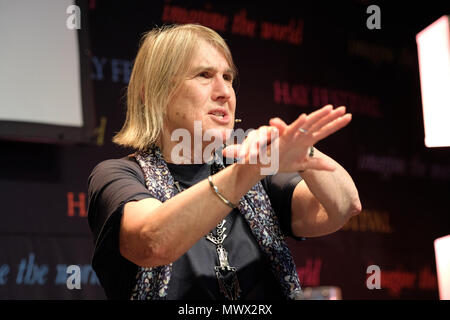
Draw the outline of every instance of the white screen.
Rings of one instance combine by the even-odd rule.
[[[71,30],[66,27],[66,21],[70,15],[66,13],[66,8],[74,3],[69,0],[0,0],[0,120],[15,121],[79,127],[83,127],[83,120],[80,81],[78,41],[76,29]]]
[[[423,113],[425,136],[425,145],[428,147],[439,147],[450,146],[450,127],[449,123],[450,117],[450,29],[448,16],[443,16],[418,34],[416,38],[418,49]]]

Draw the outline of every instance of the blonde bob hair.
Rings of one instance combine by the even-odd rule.
[[[153,145],[158,145],[162,133],[166,108],[171,98],[179,87],[189,71],[193,57],[200,41],[206,41],[222,53],[235,74],[237,70],[233,62],[230,50],[225,41],[218,33],[211,29],[197,24],[187,24],[183,25],[172,25],[154,29],[146,33],[141,40],[140,45],[134,64],[127,90],[127,110],[125,123],[122,128],[113,138],[113,142],[124,147],[130,147],[136,150],[144,150]]]

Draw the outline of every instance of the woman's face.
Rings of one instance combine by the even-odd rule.
[[[232,84],[234,75],[223,54],[211,45],[205,41],[201,41],[194,55],[189,73],[187,77],[183,79],[180,87],[168,104],[165,125],[166,143],[174,129],[185,128],[194,136],[194,121],[200,121],[202,129],[202,134],[207,130],[213,130],[221,134],[224,143],[226,139],[226,129],[232,129],[234,125],[236,101],[235,93]]]

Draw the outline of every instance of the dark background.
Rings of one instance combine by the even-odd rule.
[[[237,90],[237,117],[243,119],[238,128],[258,128],[275,115],[290,123],[302,112],[310,112],[326,104],[345,105],[354,117],[349,126],[318,144],[318,148],[342,164],[352,176],[359,190],[363,212],[334,234],[299,242],[289,240],[303,286],[340,286],[344,299],[438,299],[433,240],[450,233],[449,187],[450,183],[450,148],[425,148],[417,53],[414,35],[445,14],[450,14],[449,8],[431,1],[420,4],[407,2],[397,7],[384,2],[352,1],[244,2],[126,1],[89,0],[83,13],[81,28],[88,28],[95,110],[96,129],[91,132],[91,142],[83,144],[50,144],[0,140],[0,189],[2,208],[0,228],[0,299],[104,299],[103,291],[90,267],[93,244],[86,217],[87,201],[87,177],[95,165],[105,159],[122,157],[132,151],[112,145],[111,138],[124,122],[126,87],[141,35],[155,26],[172,23],[196,22],[192,15],[195,10],[229,19],[220,33],[229,44],[239,71]],[[299,35],[293,39],[262,36],[263,25],[289,26],[291,20]],[[66,283],[68,265],[80,265],[82,278],[81,289],[68,290]],[[367,6],[377,4],[381,10],[381,30],[367,29]],[[366,268],[375,264],[381,269],[381,289],[368,290]],[[236,28],[234,17],[244,11],[247,19],[255,23],[255,34],[246,35]],[[277,88],[287,88],[282,96]]]

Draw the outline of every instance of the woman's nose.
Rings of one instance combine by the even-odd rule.
[[[231,83],[227,81],[221,77],[216,77],[214,80],[213,86],[212,99],[215,100],[227,100],[231,98],[233,88],[232,87]]]

